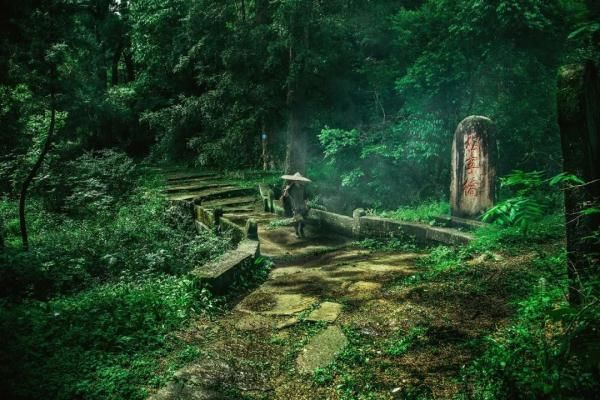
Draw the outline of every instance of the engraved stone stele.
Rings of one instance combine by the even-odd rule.
[[[458,125],[455,134],[452,151],[452,161],[450,197],[451,212],[452,216],[467,218],[476,218],[493,206],[495,197],[496,173],[496,160],[497,154],[496,147],[495,128],[493,122],[488,118],[481,116],[468,116]]]

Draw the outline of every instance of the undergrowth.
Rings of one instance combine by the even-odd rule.
[[[182,341],[176,334],[194,314],[218,314],[226,300],[216,297],[206,288],[199,287],[186,275],[189,270],[219,256],[231,246],[227,237],[217,237],[208,232],[197,234],[187,209],[170,204],[161,193],[161,176],[149,173],[133,177],[125,194],[110,191],[110,185],[102,185],[102,179],[111,179],[104,169],[101,174],[81,178],[96,182],[93,201],[103,206],[86,208],[86,213],[72,212],[67,208],[57,211],[32,197],[28,209],[31,251],[21,251],[15,201],[7,198],[0,200],[0,217],[5,221],[7,245],[0,255],[0,333],[3,349],[0,355],[0,384],[3,388],[3,398],[12,399],[50,398],[61,399],[142,399],[148,396],[148,389],[164,385],[178,367],[201,355],[201,350]],[[268,264],[263,259],[255,272],[242,276],[238,284],[240,288],[249,287],[255,279],[265,279]],[[71,199],[84,199],[87,186],[72,178]],[[89,155],[82,163],[93,163]]]
[[[562,216],[554,215],[531,225],[526,240],[520,227],[489,227],[478,231],[475,240],[467,246],[460,248],[441,246],[433,248],[418,262],[421,272],[398,280],[395,285],[414,286],[429,282],[456,282],[459,286],[473,294],[499,290],[512,306],[514,313],[509,324],[483,338],[478,344],[479,356],[462,371],[462,390],[458,398],[471,399],[587,398],[592,398],[600,389],[600,376],[597,362],[600,351],[598,339],[600,316],[596,301],[577,309],[571,308],[566,300],[567,277]],[[503,276],[495,286],[490,286],[490,275],[480,265],[488,261],[499,263]],[[407,350],[412,335],[410,333],[392,344],[388,351],[401,353]]]
[[[448,202],[442,201],[431,201],[429,202],[424,202],[415,206],[404,206],[400,207],[394,211],[380,211],[382,212],[373,211],[370,213],[387,218],[407,221],[420,222],[429,224],[434,223],[435,217],[449,214],[450,208]]]

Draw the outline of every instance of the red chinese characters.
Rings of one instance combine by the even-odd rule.
[[[480,167],[480,138],[473,131],[465,136],[464,143],[464,159],[465,179],[463,183],[463,192],[466,197],[477,197],[479,193],[481,184],[481,175],[479,171]]]

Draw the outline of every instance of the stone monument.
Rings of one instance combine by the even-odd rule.
[[[458,125],[455,134],[452,151],[452,162],[450,196],[451,213],[452,217],[469,218],[477,218],[494,204],[495,196],[496,172],[496,161],[497,153],[496,149],[495,128],[491,120],[481,116],[469,116]]]

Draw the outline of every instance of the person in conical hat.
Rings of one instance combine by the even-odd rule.
[[[297,171],[294,175],[284,175],[280,177],[285,180],[285,185],[282,197],[281,199],[284,206],[285,213],[287,217],[293,217],[294,221],[295,232],[297,237],[305,237],[304,233],[305,219],[308,213],[308,206],[304,197],[304,184],[312,181],[311,180],[303,176]]]

